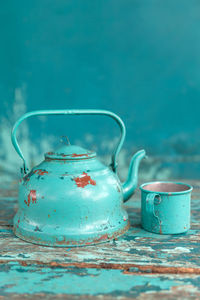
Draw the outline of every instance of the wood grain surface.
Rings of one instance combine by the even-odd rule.
[[[200,227],[199,223],[200,217],[200,181],[189,181],[195,187],[192,196],[192,217],[191,230],[185,234],[173,235],[159,235],[150,233],[143,230],[140,225],[140,194],[138,190],[126,206],[131,220],[131,228],[125,235],[108,243],[104,243],[94,246],[74,248],[56,248],[40,246],[25,242],[15,237],[12,231],[12,218],[17,208],[17,189],[16,184],[0,187],[0,299],[37,299],[41,298],[46,299],[103,299],[140,299],[200,299]]]

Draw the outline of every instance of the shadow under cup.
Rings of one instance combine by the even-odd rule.
[[[177,234],[185,232],[190,229],[190,207],[192,186],[183,183],[165,182],[149,182],[151,183],[146,183],[140,186],[141,194],[141,217],[142,227],[146,230],[154,233],[163,234]]]

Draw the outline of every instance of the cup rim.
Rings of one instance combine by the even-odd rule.
[[[192,191],[193,189],[194,188],[190,185],[186,183],[170,181],[154,181],[152,182],[148,182],[144,183],[139,187],[141,191],[150,193],[154,193],[168,195],[173,195],[184,194]],[[145,186],[153,184],[157,184],[158,183],[167,183],[179,185],[183,185],[188,187],[188,189],[187,190],[172,192],[167,192],[155,191],[157,190],[151,191],[143,188],[145,187]]]

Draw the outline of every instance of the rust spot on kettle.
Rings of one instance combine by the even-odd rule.
[[[70,155],[62,153],[61,153],[60,155],[63,157],[66,157]]]
[[[29,194],[28,195],[28,201],[24,200],[25,204],[28,206],[30,206],[31,201],[31,199],[33,204],[36,203],[36,199],[37,201],[36,196],[36,190],[31,190]]]
[[[74,153],[70,156],[75,157],[81,157],[85,156],[88,157],[88,154],[78,154]]]
[[[83,172],[82,176],[80,177],[76,177],[72,179],[75,181],[75,182],[77,186],[77,187],[81,187],[83,188],[89,184],[94,185],[96,185],[96,181],[92,179],[91,178],[87,173]]]
[[[49,173],[48,172],[48,171],[40,169],[36,169],[38,170],[34,170],[34,173],[40,175],[41,176]]]
[[[120,193],[121,191],[119,186],[117,184],[117,192]]]
[[[18,222],[17,227],[18,228],[19,227],[20,219],[18,219],[17,224]]]
[[[162,234],[162,223],[163,222],[159,221],[160,225],[160,228],[159,233]]]
[[[53,152],[47,152],[47,155],[53,155],[55,153]]]
[[[25,176],[24,176],[22,181],[24,181],[24,184],[27,185],[27,184],[30,180],[30,175],[31,177],[32,173],[31,171],[30,173]]]
[[[98,240],[100,240],[98,241],[105,240],[109,239],[108,234],[106,234],[102,235]]]

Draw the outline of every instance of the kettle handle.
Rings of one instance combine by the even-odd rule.
[[[29,112],[25,114],[20,118],[17,120],[13,127],[11,135],[11,140],[14,147],[19,156],[22,158],[24,164],[23,167],[23,173],[27,173],[28,169],[26,161],[19,146],[16,136],[16,132],[18,127],[21,123],[23,121],[28,118],[32,116],[45,115],[105,115],[110,117],[116,121],[120,128],[121,133],[119,141],[113,153],[110,166],[111,166],[113,171],[116,172],[117,166],[117,159],[120,151],[124,142],[125,137],[126,133],[125,125],[124,124],[120,117],[113,113],[109,111],[105,110],[82,109],[79,110],[75,109],[71,109],[69,110],[41,110]]]

